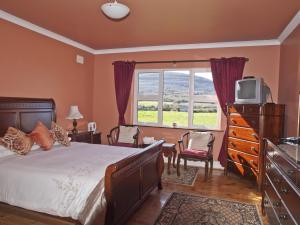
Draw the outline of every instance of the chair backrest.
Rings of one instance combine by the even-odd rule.
[[[205,131],[191,131],[184,133],[181,137],[179,144],[180,151],[182,151],[189,148],[191,149],[198,150],[202,150],[207,151],[210,153],[212,153],[213,146],[215,138],[213,134],[213,133]]]
[[[117,145],[131,147],[138,147],[138,140],[140,131],[138,127],[133,125],[121,125],[123,126],[118,126],[113,128],[108,136],[108,138],[109,144],[113,145]]]

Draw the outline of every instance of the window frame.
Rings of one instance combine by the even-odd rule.
[[[177,128],[190,129],[196,129],[221,130],[221,114],[222,114],[220,105],[217,96],[213,99],[207,99],[207,97],[203,98],[202,96],[198,96],[194,94],[195,89],[194,88],[195,82],[194,84],[195,76],[196,72],[211,72],[211,68],[166,68],[162,69],[136,69],[134,73],[134,91],[132,112],[133,118],[133,123],[137,125],[146,126],[163,127],[168,128],[172,128],[172,126],[168,126],[163,124],[163,100],[164,78],[164,71],[190,71],[189,84],[189,93],[188,116],[188,127],[180,126],[175,127]],[[217,106],[217,126],[213,128],[204,128],[200,126],[193,125],[193,110],[194,102],[209,103],[216,102]],[[139,73],[159,73],[159,86],[157,95],[138,95],[139,87]],[[155,101],[159,104],[157,105],[158,110],[157,123],[138,122],[138,101]]]

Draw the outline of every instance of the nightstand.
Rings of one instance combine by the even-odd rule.
[[[71,137],[71,141],[78,142],[82,142],[94,144],[101,144],[101,132],[97,132],[97,130],[95,133],[86,131],[84,132],[80,132],[80,131],[76,134],[71,133],[67,136]]]

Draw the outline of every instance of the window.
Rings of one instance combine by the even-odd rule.
[[[136,70],[135,75],[135,88],[133,120],[135,124],[144,125],[149,125],[165,127],[174,127],[212,129],[220,129],[220,109],[213,83],[210,69],[171,69],[169,70]]]

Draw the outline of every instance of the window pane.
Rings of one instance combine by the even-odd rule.
[[[194,102],[193,111],[193,126],[196,126],[202,128],[216,128],[218,127],[217,110],[217,103],[212,102],[210,103],[204,102],[206,103],[198,102]]]
[[[163,125],[169,126],[173,126],[173,123],[176,123],[177,126],[186,127],[188,126],[188,112],[189,90],[189,83],[190,71],[164,71],[164,81],[163,104]]]
[[[138,123],[157,123],[158,121],[158,102],[156,101],[138,101]]]
[[[139,95],[158,95],[159,91],[159,73],[139,73],[138,76],[138,91]]]
[[[215,95],[215,91],[211,72],[197,72],[195,73],[194,82],[194,95]]]

